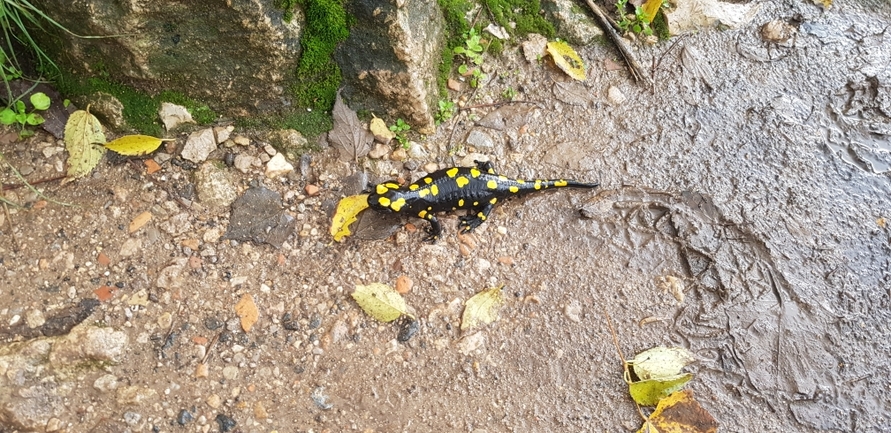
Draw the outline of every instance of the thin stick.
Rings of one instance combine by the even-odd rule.
[[[610,23],[610,21],[604,12],[591,0],[586,0],[586,3],[593,12],[598,20],[603,30],[618,49],[629,68],[632,76],[637,81],[644,81],[649,84],[651,80],[646,74],[644,70],[639,63],[631,50]]]
[[[611,318],[608,312],[605,310],[603,312],[613,339],[615,347],[623,364],[623,377],[626,381],[630,380],[629,366],[621,350],[616,332],[611,322]],[[643,412],[640,406],[635,401],[635,406],[638,413],[645,422],[648,421],[648,417]]]
[[[17,252],[20,250],[18,244],[17,239],[15,235],[15,228],[13,224],[13,221],[9,212],[7,202],[4,198],[3,204],[5,215],[10,229],[9,234],[10,232],[10,238],[12,241],[13,247],[13,251]]]

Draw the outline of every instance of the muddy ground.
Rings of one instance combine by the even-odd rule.
[[[600,191],[564,190],[508,201],[471,237],[458,239],[455,216],[444,218],[445,238],[433,245],[421,243],[423,223],[416,219],[388,239],[331,241],[326,211],[352,186],[344,179],[361,168],[338,161],[332,148],[313,155],[305,177],[299,170],[285,179],[266,179],[258,167],[246,173],[217,164],[241,193],[255,180],[278,192],[298,227],[281,247],[219,239],[229,223],[229,210],[210,207],[194,194],[196,169],[175,157],[150,176],[142,164],[105,159],[91,177],[66,185],[42,184],[39,191],[67,207],[20,189],[7,196],[29,207],[10,210],[0,226],[0,336],[0,431],[136,432],[215,431],[269,432],[372,431],[564,432],[637,430],[641,420],[628,395],[605,315],[610,315],[625,356],[658,345],[684,345],[698,356],[690,389],[726,432],[888,432],[891,259],[891,33],[891,6],[885,3],[838,2],[826,13],[804,1],[765,2],[755,19],[740,30],[710,30],[637,51],[644,65],[661,58],[655,86],[644,86],[604,65],[619,58],[610,46],[588,46],[578,50],[590,66],[588,79],[578,88],[548,63],[529,63],[514,49],[490,63],[492,80],[467,105],[495,103],[508,86],[518,91],[517,100],[535,101],[475,109],[477,122],[463,115],[423,142],[430,154],[410,164],[450,166],[471,149],[461,144],[472,128],[490,135],[492,148],[477,148],[508,177],[566,177],[603,183]],[[414,282],[405,299],[419,318],[419,331],[405,343],[396,340],[401,325],[376,323],[349,298],[356,284],[393,283],[404,274]],[[44,134],[2,147],[10,162],[35,180],[55,174],[63,156]],[[479,290],[502,284],[507,297],[499,321],[475,333],[459,333],[460,304]],[[248,293],[258,305],[259,321],[245,334],[234,307]],[[798,29],[788,41],[765,42],[759,26],[778,19]],[[64,319],[84,322],[66,337],[39,337]],[[377,173],[394,168],[407,180],[419,176],[390,161],[373,165]],[[154,216],[145,227],[129,234],[130,221],[147,210]],[[259,132],[250,146],[230,151],[261,153]],[[665,288],[670,276],[683,288],[682,294]],[[307,183],[321,187],[318,196],[306,196]],[[16,181],[4,166],[4,182]]]

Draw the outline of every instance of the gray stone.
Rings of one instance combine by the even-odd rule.
[[[299,17],[288,23],[283,21],[281,10],[266,0],[248,0],[213,2],[190,0],[171,2],[100,0],[41,0],[36,3],[39,10],[52,12],[51,16],[70,31],[79,35],[126,35],[97,39],[76,38],[52,26],[44,27],[54,42],[41,45],[58,51],[48,53],[50,58],[67,61],[61,68],[90,77],[106,74],[111,81],[125,82],[147,92],[154,92],[158,89],[173,90],[207,102],[217,103],[211,107],[228,115],[242,115],[279,109],[287,95],[287,82],[293,75],[301,49],[299,38],[302,31],[302,21]]]
[[[298,160],[302,152],[304,152],[308,143],[307,139],[298,131],[291,129],[287,129],[276,132],[273,142],[285,155],[290,160],[294,161]]]
[[[212,128],[207,128],[202,130],[194,132],[188,137],[181,154],[183,158],[196,163],[203,163],[207,158],[217,147],[217,145]]]
[[[172,130],[185,123],[195,123],[190,113],[185,107],[167,102],[163,102],[159,111],[159,116],[168,131]]]
[[[489,134],[485,132],[475,128],[468,135],[465,141],[469,144],[481,150],[490,150],[494,148],[495,144],[492,138]]]
[[[85,325],[77,325],[65,336],[60,338],[53,346],[50,356],[50,362],[55,368],[89,362],[105,362],[118,363],[122,361],[127,346],[129,341],[126,333],[107,327],[100,327]]]
[[[96,116],[102,122],[104,126],[119,130],[127,126],[123,116],[124,105],[114,96],[104,92],[97,92],[88,96],[84,104],[90,104],[90,113]]]
[[[215,211],[227,208],[237,197],[237,191],[226,169],[218,167],[213,163],[208,162],[201,165],[195,173],[195,186],[198,197],[201,203]],[[236,157],[236,166],[238,163],[238,157]]]
[[[581,10],[581,6],[572,0],[543,0],[541,4],[543,9],[550,21],[554,22],[558,35],[565,38],[568,43],[575,45],[587,45],[593,42],[597,38],[603,36],[603,32],[585,11]]]
[[[260,159],[255,156],[245,153],[240,153],[235,156],[234,163],[234,167],[243,173],[247,173],[252,166],[257,166],[261,165]]]
[[[284,176],[293,171],[294,169],[293,165],[288,162],[283,153],[278,153],[269,160],[266,167],[265,175],[269,178],[276,178]]]
[[[93,383],[93,387],[103,392],[108,392],[113,391],[118,388],[118,378],[111,374],[106,374],[97,378]]]
[[[335,57],[343,73],[344,81],[343,95],[353,109],[367,109],[379,114],[384,113],[391,118],[402,118],[421,134],[429,134],[435,131],[435,123],[432,114],[437,105],[438,91],[436,84],[439,64],[441,59],[443,19],[437,3],[433,1],[416,1],[396,2],[380,0],[347,2],[347,10],[356,20],[349,37],[335,52]]]

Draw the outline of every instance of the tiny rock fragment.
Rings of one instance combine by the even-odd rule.
[[[265,172],[266,177],[271,178],[276,178],[284,176],[293,171],[295,171],[293,165],[289,163],[283,153],[278,153],[272,157],[267,164]]]
[[[205,161],[211,153],[217,148],[217,144],[213,134],[212,128],[208,128],[192,133],[188,138],[180,155],[185,159],[195,163],[201,163]]]
[[[97,256],[97,263],[101,265],[102,266],[108,266],[111,262],[110,258],[103,252],[100,252]]]
[[[268,414],[262,402],[259,401],[254,404],[253,410],[254,416],[257,419],[264,419],[268,418]]]
[[[502,256],[498,258],[499,263],[509,266],[513,266],[515,263],[512,257],[508,256]]]
[[[113,297],[114,293],[117,289],[112,286],[102,286],[94,291],[95,296],[96,295],[98,300],[103,302],[108,300]]]
[[[618,88],[614,86],[610,86],[607,94],[607,98],[610,103],[614,105],[620,105],[624,103],[627,99],[627,98]]]
[[[464,90],[464,85],[465,84],[460,81],[450,78],[449,78],[447,82],[447,88],[451,90],[459,92]]]
[[[410,292],[413,286],[413,282],[407,275],[403,275],[398,277],[396,281],[395,288],[398,293],[403,294]]]
[[[320,189],[317,185],[311,184],[307,184],[304,189],[307,195],[311,196],[315,196],[319,194]]]
[[[885,218],[878,218],[876,221],[877,225],[882,228],[885,228],[887,224],[887,222]]]
[[[240,319],[242,328],[245,332],[249,332],[258,319],[259,315],[259,311],[251,294],[244,294],[239,302],[236,304],[235,309],[236,313]]]
[[[185,123],[195,123],[191,115],[185,107],[163,101],[159,112],[159,116],[164,124],[165,125],[165,129],[169,131]]]
[[[541,35],[532,33],[528,35],[526,40],[521,44],[524,57],[528,62],[533,63],[539,60],[546,52],[547,42],[547,38]]]
[[[199,248],[199,240],[195,238],[190,238],[184,240],[180,242],[180,245],[187,247],[193,250],[193,251],[197,251]]]
[[[147,222],[151,220],[152,216],[152,212],[145,211],[133,218],[130,223],[128,229],[129,233],[133,233],[137,231],[144,226]]]
[[[194,375],[195,378],[204,378],[208,377],[209,373],[208,365],[205,363],[199,363],[196,367]]]
[[[161,170],[162,168],[157,162],[152,159],[147,159],[143,161],[146,168],[146,173],[148,174],[152,174]]]
[[[670,292],[675,298],[679,304],[683,304],[685,298],[684,294],[685,286],[683,281],[679,278],[669,275],[660,277],[659,286],[664,292]]]

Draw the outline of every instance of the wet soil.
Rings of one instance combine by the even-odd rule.
[[[10,210],[0,227],[0,331],[6,355],[42,338],[39,323],[87,316],[83,323],[121,333],[126,349],[115,362],[94,362],[63,368],[36,357],[30,365],[1,363],[0,431],[102,431],[490,431],[636,431],[641,421],[622,379],[622,369],[605,316],[612,318],[621,351],[627,356],[657,345],[681,345],[697,355],[689,388],[726,431],[888,432],[891,337],[891,143],[891,5],[837,2],[828,14],[805,2],[764,3],[754,21],[739,30],[710,30],[638,50],[643,64],[659,63],[654,86],[644,85],[604,66],[618,55],[607,45],[579,49],[590,68],[588,81],[574,85],[549,63],[527,63],[515,49],[489,64],[491,81],[467,100],[468,109],[425,142],[429,155],[412,163],[451,165],[473,150],[492,158],[500,174],[525,178],[563,177],[602,182],[600,191],[561,190],[508,201],[472,236],[457,237],[457,217],[444,217],[445,238],[433,245],[422,243],[424,223],[416,219],[387,239],[333,242],[327,234],[330,207],[354,186],[345,180],[361,167],[339,162],[333,148],[314,154],[307,171],[278,180],[225,168],[241,192],[257,181],[282,194],[286,211],[297,220],[295,233],[278,249],[270,245],[222,240],[230,212],[204,204],[193,195],[194,167],[166,162],[162,171],[148,175],[141,164],[104,160],[91,177],[66,185],[40,185],[44,195],[74,205],[66,207],[21,189],[9,197],[29,207]],[[349,295],[357,284],[393,283],[404,274],[415,283],[405,298],[419,320],[417,334],[399,343],[400,324],[379,324],[361,312]],[[458,329],[462,302],[480,290],[503,284],[507,301],[498,321],[480,331],[462,334]],[[32,179],[55,174],[54,143],[42,136],[3,147],[11,165],[33,167]],[[798,28],[797,35],[780,44],[763,40],[760,25],[778,19]],[[259,321],[244,333],[234,307],[248,293],[258,305]],[[393,160],[370,164],[373,175],[419,176]],[[469,148],[463,140],[474,129],[491,137],[492,147]],[[146,210],[154,216],[146,226],[129,234],[130,221]],[[519,91],[514,104],[494,105],[508,87]],[[317,197],[304,194],[307,183],[321,187]]]

